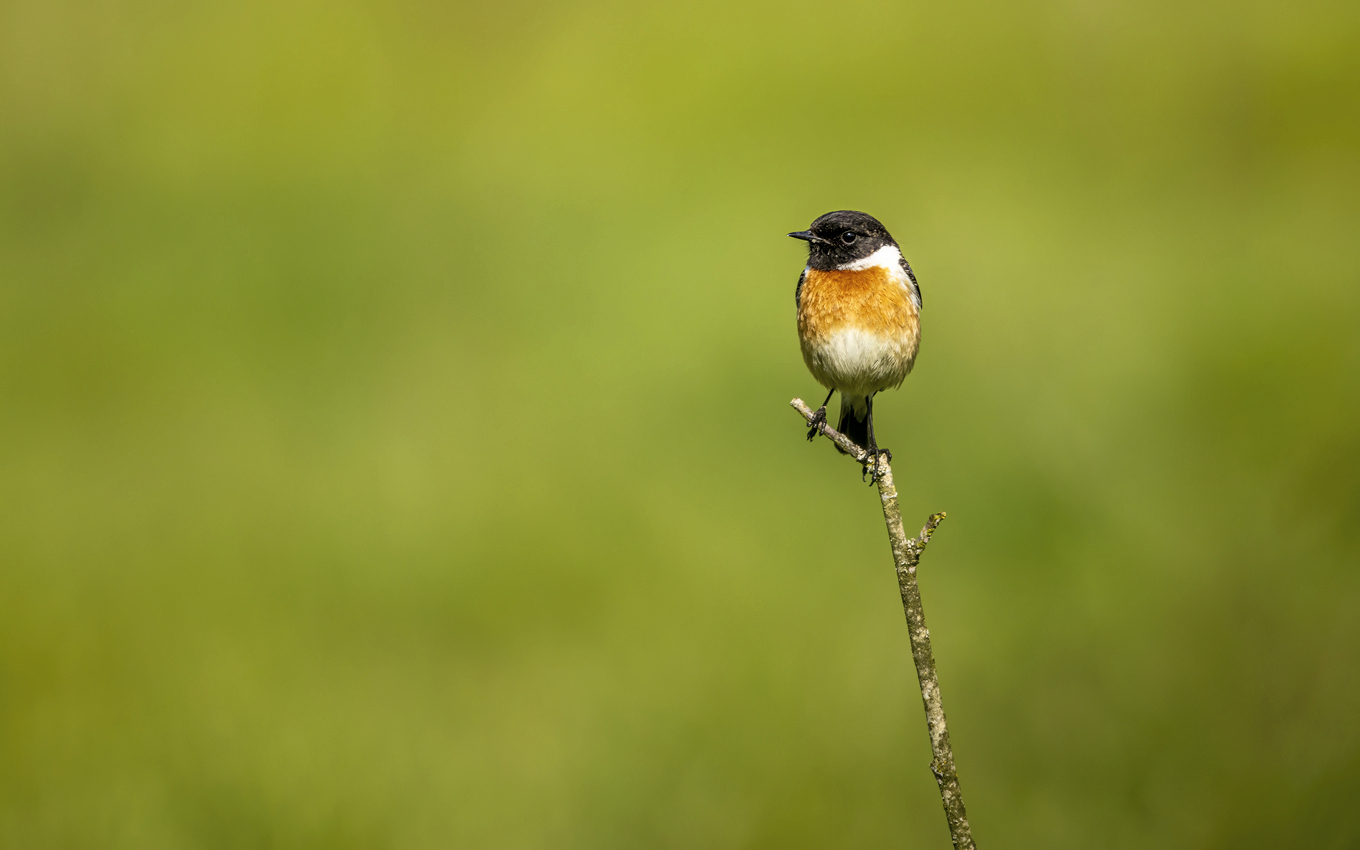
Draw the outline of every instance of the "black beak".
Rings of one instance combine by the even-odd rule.
[[[803,240],[812,243],[827,243],[828,240],[815,235],[810,231],[803,231],[799,232],[793,232],[786,234],[790,237]]]

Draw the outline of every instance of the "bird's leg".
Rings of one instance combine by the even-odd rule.
[[[877,481],[879,456],[884,454],[890,463],[893,457],[888,449],[880,449],[877,445],[874,430],[872,404],[873,396],[869,395],[867,403],[868,451],[865,468],[869,475],[869,484],[873,485]]]
[[[827,422],[826,413],[826,407],[836,389],[832,388],[823,404],[815,413],[810,423],[811,426],[806,437],[810,443],[816,436],[819,432],[820,426]]]

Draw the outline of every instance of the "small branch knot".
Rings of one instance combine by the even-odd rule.
[[[932,760],[929,765],[929,767],[937,782],[942,788],[946,778],[941,765],[940,766],[936,760]]]

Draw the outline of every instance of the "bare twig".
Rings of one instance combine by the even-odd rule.
[[[916,575],[917,565],[929,539],[946,514],[942,512],[932,514],[917,537],[908,539],[904,530],[890,463],[885,458],[874,458],[877,465],[877,484],[907,622],[913,658],[921,688],[933,756],[930,766],[938,785],[955,850],[976,850],[967,819],[947,729],[938,680]],[[817,423],[818,431],[836,444],[862,465],[869,461],[868,452],[822,421]],[[790,405],[803,416],[809,425],[813,425],[814,413],[801,399],[794,398]]]

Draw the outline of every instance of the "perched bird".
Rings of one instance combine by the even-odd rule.
[[[878,454],[892,454],[877,447],[873,424],[873,398],[877,392],[900,385],[913,367],[920,343],[921,293],[913,272],[894,239],[878,220],[860,211],[834,211],[818,217],[808,230],[787,234],[809,243],[809,258],[796,288],[797,325],[803,358],[814,379],[830,390],[807,435],[810,441],[816,436],[819,424],[826,421],[826,405],[837,390],[841,393],[841,411],[837,430],[871,453],[865,470],[876,477]]]

